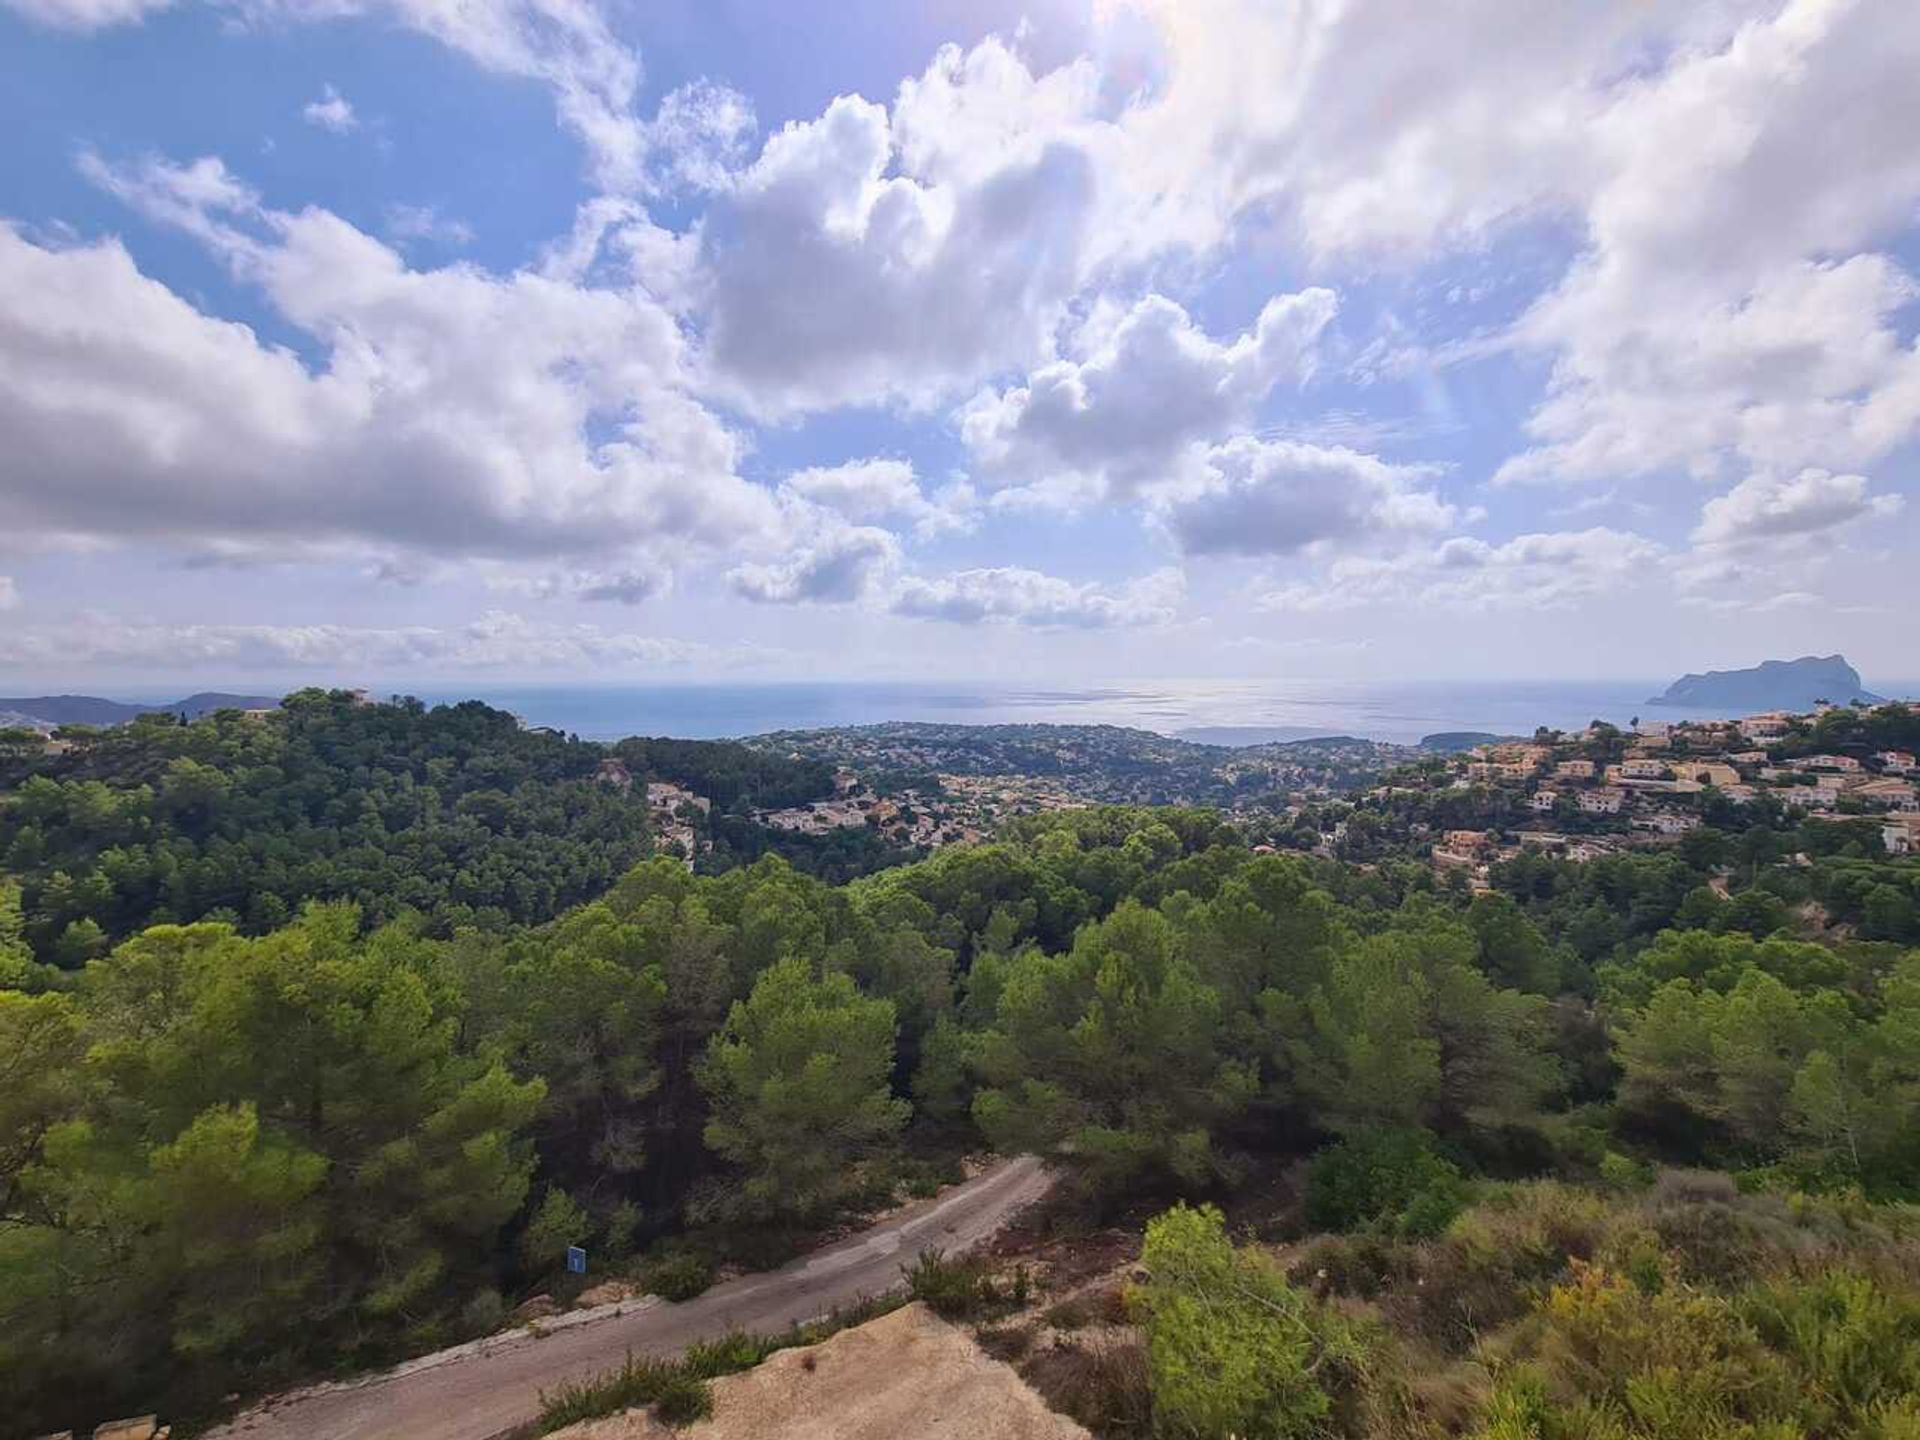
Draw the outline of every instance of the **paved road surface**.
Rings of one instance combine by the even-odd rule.
[[[540,1391],[616,1368],[628,1353],[671,1353],[733,1327],[769,1332],[815,1317],[860,1297],[881,1294],[900,1283],[899,1266],[927,1246],[955,1252],[986,1239],[1016,1210],[1043,1195],[1051,1182],[1036,1159],[1025,1157],[998,1164],[975,1179],[907,1209],[874,1228],[775,1272],[742,1277],[679,1305],[648,1299],[577,1314],[578,1319],[537,1339],[523,1330],[446,1351],[364,1379],[317,1387],[268,1402],[211,1434],[224,1440],[372,1440],[401,1436],[409,1440],[489,1440],[535,1417]]]

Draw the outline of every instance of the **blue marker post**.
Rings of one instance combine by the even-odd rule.
[[[576,1274],[584,1274],[587,1270],[587,1254],[584,1248],[576,1246],[568,1246],[566,1253],[566,1265],[568,1272]]]

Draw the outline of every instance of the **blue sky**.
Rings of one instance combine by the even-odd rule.
[[[1871,678],[1920,675],[1911,575],[1920,378],[1916,320],[1920,11],[1897,0],[1410,5],[1401,0],[1091,0],[597,5],[587,0],[0,0],[0,690],[325,681],[407,685],[632,679],[953,677],[1079,683],[1158,677],[1636,677],[1842,650]]]

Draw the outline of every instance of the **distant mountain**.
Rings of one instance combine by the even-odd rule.
[[[162,712],[196,719],[220,709],[277,709],[280,697],[201,692],[171,703],[140,704],[118,702],[98,697],[69,695],[11,698],[0,698],[0,714],[8,714],[54,726],[72,724],[111,726],[128,722],[141,715]]]
[[[1810,711],[1819,701],[1842,705],[1854,702],[1881,703],[1882,698],[1864,690],[1860,674],[1839,654],[1822,657],[1807,656],[1792,660],[1770,660],[1750,669],[1685,675],[1647,704],[1741,711],[1777,710]]]

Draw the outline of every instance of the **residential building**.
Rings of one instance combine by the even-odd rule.
[[[1851,785],[1845,792],[1851,798],[1872,804],[1883,804],[1896,809],[1911,803],[1915,799],[1916,791],[1912,783],[1892,777],[1878,777]]]
[[[1641,757],[1625,759],[1617,765],[1608,767],[1608,778],[1657,779],[1666,778],[1670,765],[1664,760]]]
[[[1817,771],[1856,772],[1862,769],[1860,762],[1852,757],[1828,754],[1808,756],[1799,762],[1803,768]]]
[[[1550,812],[1554,810],[1559,798],[1558,792],[1544,788],[1534,792],[1530,799],[1530,808],[1537,812]]]
[[[1728,786],[1738,784],[1740,779],[1739,772],[1728,764],[1712,762],[1682,762],[1674,763],[1672,767],[1675,777],[1724,789]]]
[[[1916,767],[1915,755],[1905,752],[1889,750],[1878,753],[1875,757],[1884,772],[1897,775],[1912,773]]]
[[[1883,844],[1888,853],[1894,855],[1904,855],[1920,853],[1920,814],[1888,816],[1882,827]]]
[[[1571,759],[1558,762],[1555,766],[1555,776],[1564,779],[1593,779],[1596,773],[1594,762],[1586,759]]]
[[[1769,712],[1744,718],[1739,723],[1740,732],[1750,740],[1777,738],[1787,733],[1792,717],[1784,712]]]
[[[1611,787],[1602,787],[1580,793],[1578,802],[1582,812],[1597,814],[1619,814],[1626,799],[1625,791]]]
[[[1635,822],[1640,827],[1651,829],[1663,835],[1681,835],[1698,828],[1700,824],[1698,817],[1669,811],[1658,811]]]

